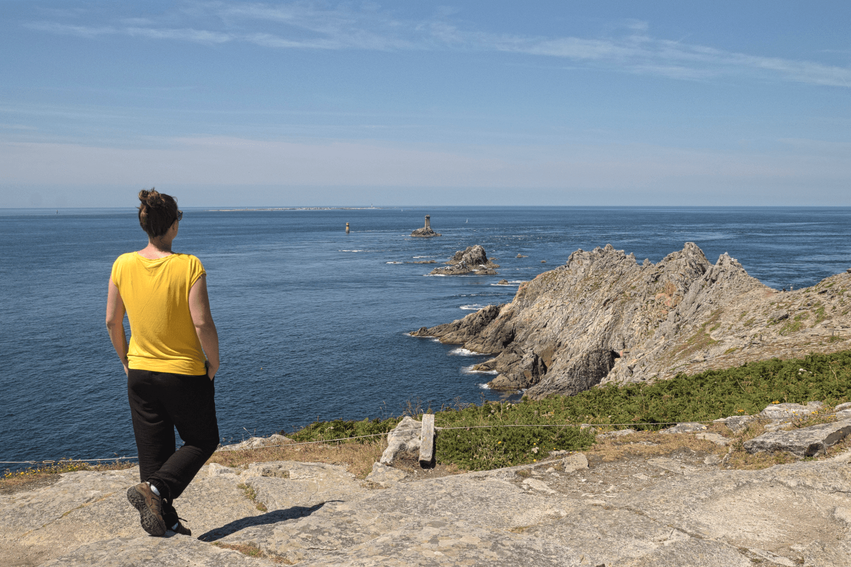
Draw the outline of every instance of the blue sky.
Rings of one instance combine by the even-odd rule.
[[[851,2],[722,1],[596,2],[374,2],[97,1],[0,0],[0,207],[133,206],[137,190],[153,186],[177,196],[183,206],[652,205],[851,205]]]

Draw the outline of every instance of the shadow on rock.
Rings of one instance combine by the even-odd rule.
[[[209,531],[197,537],[200,541],[211,542],[216,541],[246,528],[263,525],[267,525],[308,516],[322,507],[327,503],[322,502],[310,507],[295,506],[284,510],[271,511],[261,515],[243,518],[229,523],[221,527]]]

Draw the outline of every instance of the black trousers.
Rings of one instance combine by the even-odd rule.
[[[128,375],[128,394],[140,467],[140,479],[154,484],[168,501],[178,498],[220,443],[214,403],[214,384],[206,375],[192,376],[130,369]],[[185,444],[176,451],[174,431],[175,427]]]

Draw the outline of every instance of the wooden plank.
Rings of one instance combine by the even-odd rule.
[[[421,444],[419,456],[419,460],[421,467],[431,466],[434,458],[434,436],[435,432],[434,423],[434,414],[423,414],[422,421],[422,427]]]

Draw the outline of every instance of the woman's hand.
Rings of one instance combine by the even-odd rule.
[[[207,370],[207,375],[210,379],[212,381],[217,373],[221,364],[219,362],[213,363],[208,360],[204,362]]]

